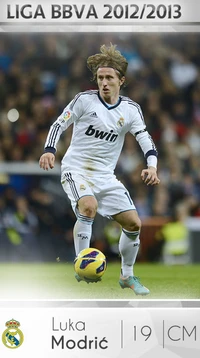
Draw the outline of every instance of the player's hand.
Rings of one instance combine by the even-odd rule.
[[[40,168],[41,168],[48,171],[49,167],[50,169],[54,168],[55,159],[55,155],[53,153],[47,152],[48,153],[44,153],[40,158],[39,162]]]
[[[157,175],[157,171],[155,167],[149,167],[146,169],[142,170],[141,175],[142,180],[148,185],[158,185],[160,182],[160,180]]]

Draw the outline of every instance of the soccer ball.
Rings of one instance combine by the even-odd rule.
[[[103,275],[105,271],[107,266],[106,262],[106,258],[104,254],[99,250],[94,248],[86,248],[81,251],[75,259],[74,262],[74,266],[75,272],[81,277],[79,278],[84,278],[94,280],[99,278]]]

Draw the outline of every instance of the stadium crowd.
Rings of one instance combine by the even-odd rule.
[[[187,216],[200,217],[200,38],[199,34],[139,34],[125,33],[120,35],[114,34],[87,34],[81,33],[51,34],[2,34],[0,44],[0,162],[11,163],[26,163],[37,162],[42,153],[47,132],[51,124],[67,104],[78,92],[96,88],[95,83],[91,82],[91,75],[86,66],[86,60],[88,56],[99,51],[100,44],[116,44],[129,63],[127,81],[127,85],[121,92],[141,105],[148,130],[156,143],[159,154],[159,164],[158,169],[161,182],[157,188],[146,187],[140,177],[141,168],[146,164],[136,141],[128,133],[115,175],[123,182],[130,192],[141,218],[173,216],[177,205],[183,205]],[[73,256],[72,229],[75,218],[59,184],[59,178],[49,175],[44,178],[41,170],[41,176],[28,175],[10,175],[0,172],[0,215],[1,247],[0,259],[9,259],[10,245],[15,245],[14,255],[19,258],[16,248],[24,240],[28,248],[20,251],[20,260],[26,259],[28,255],[34,259],[52,259],[62,251],[64,256],[69,259]],[[57,149],[56,160],[59,163],[70,141],[71,128],[61,138]],[[97,240],[106,235],[101,229],[101,218],[97,216],[95,235]],[[19,119],[15,122],[9,121],[7,115],[9,110],[15,108],[19,113]]]

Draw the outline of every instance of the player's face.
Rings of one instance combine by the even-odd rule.
[[[115,104],[117,101],[119,96],[120,88],[123,83],[125,78],[123,77],[120,79],[117,73],[113,68],[107,67],[100,67],[97,71],[97,82],[101,98],[106,102],[111,104]]]

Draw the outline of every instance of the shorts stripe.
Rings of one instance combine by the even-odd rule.
[[[67,173],[65,174],[66,180],[67,180],[69,184],[73,195],[75,200],[78,201],[80,198],[78,192],[76,188],[75,183],[72,177],[72,174],[71,173]]]

